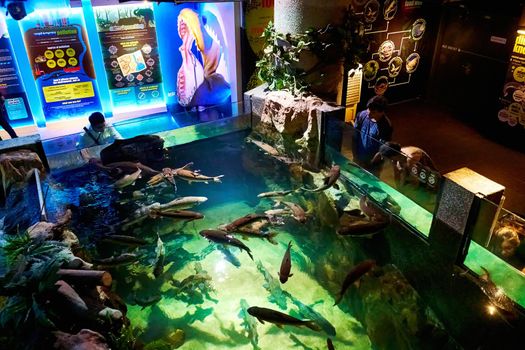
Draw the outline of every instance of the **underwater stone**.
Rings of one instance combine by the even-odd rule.
[[[104,337],[100,334],[96,332],[92,331],[88,329],[83,329],[76,334],[71,334],[59,331],[53,332],[56,338],[56,342],[54,344],[54,348],[62,350],[109,350],[109,348]]]
[[[174,348],[178,348],[184,344],[185,340],[185,334],[183,330],[179,329],[177,329],[169,334],[168,337],[168,341],[172,346]]]
[[[25,182],[33,171],[33,169],[39,169],[42,179],[45,175],[45,168],[40,158],[37,153],[28,150],[20,149],[22,150],[13,151],[1,154],[0,155],[0,166],[4,196],[7,197],[7,189],[13,184]]]

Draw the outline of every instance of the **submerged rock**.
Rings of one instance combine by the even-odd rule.
[[[178,348],[184,344],[185,340],[185,334],[183,330],[179,329],[177,329],[169,334],[168,337],[168,341],[172,348]]]
[[[108,350],[110,349],[106,343],[105,338],[100,334],[96,332],[92,331],[88,329],[83,329],[76,334],[71,334],[59,331],[54,332],[56,339],[54,346],[55,349],[64,350]]]

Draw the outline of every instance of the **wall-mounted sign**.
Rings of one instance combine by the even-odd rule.
[[[81,9],[64,8],[52,10],[36,11],[20,22],[24,32],[24,39],[33,74],[41,97],[45,116],[47,120],[54,120],[88,115],[92,112],[100,110],[100,104],[95,83],[95,77],[89,45],[85,30],[85,26]]]
[[[160,65],[156,33],[156,25],[152,5],[146,4],[95,7],[95,14],[102,50],[112,102],[115,108],[127,108],[155,104],[164,103]]]
[[[498,111],[498,118],[501,122],[506,123],[512,127],[519,125],[525,126],[525,35],[517,35],[511,55],[506,78],[506,82],[503,88],[503,96],[501,100],[504,107]]]
[[[12,48],[5,21],[5,15],[0,12],[0,93],[5,99],[5,108],[10,124],[14,127],[22,125],[27,125],[34,124],[29,110],[27,98],[20,78],[16,61],[14,57]]]

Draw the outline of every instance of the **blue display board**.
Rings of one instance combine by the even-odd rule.
[[[34,124],[29,109],[28,102],[20,76],[18,72],[18,67],[13,52],[12,47],[6,25],[4,13],[0,13],[0,93],[5,97],[5,108],[10,125],[14,127]]]
[[[86,116],[93,112],[101,109],[95,82],[95,77],[90,50],[86,35],[83,17],[81,9],[62,8],[54,10],[36,11],[20,22],[24,37],[26,49],[33,74],[42,102],[44,114],[47,121]]]
[[[152,6],[148,4],[128,5],[94,7],[95,17],[99,34],[106,73],[111,96],[112,104],[115,109],[129,109],[158,104],[164,104],[164,99],[156,33],[156,26]]]

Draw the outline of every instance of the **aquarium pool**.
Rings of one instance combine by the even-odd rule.
[[[206,176],[224,175],[220,182],[190,183],[177,178],[176,189],[168,183],[149,187],[146,176],[133,184],[120,189],[114,187],[115,180],[91,164],[71,171],[54,174],[46,180],[48,212],[61,213],[67,206],[74,213],[70,226],[93,259],[101,259],[125,253],[137,254],[138,260],[132,264],[106,268],[113,276],[113,289],[126,302],[131,328],[148,349],[180,348],[187,349],[325,349],[329,338],[336,349],[390,349],[441,348],[443,335],[439,343],[433,337],[442,326],[395,267],[379,253],[375,256],[367,256],[362,249],[363,239],[369,245],[381,241],[381,235],[389,233],[390,228],[370,239],[338,236],[334,227],[330,227],[324,194],[297,192],[286,196],[284,200],[298,204],[307,211],[307,220],[303,224],[288,215],[266,225],[264,230],[271,236],[264,238],[233,234],[252,251],[253,261],[245,250],[209,241],[200,235],[201,230],[215,229],[245,215],[282,208],[270,198],[258,198],[258,193],[294,189],[301,185],[304,177],[298,170],[273,159],[250,143],[245,143],[246,132],[239,132],[170,149],[168,160],[156,165],[157,170],[165,167],[178,168],[190,162]],[[204,218],[187,222],[167,217],[146,217],[134,223],[134,212],[155,202],[166,203],[183,196],[204,196],[208,200],[187,210],[203,213]],[[246,311],[253,306],[269,308],[303,320],[314,320],[318,329],[285,325],[282,329],[269,322],[261,323]],[[350,287],[339,304],[333,306],[346,274],[356,265],[367,259],[375,259],[377,265],[356,284]],[[132,236],[146,240],[146,244],[135,248],[108,242],[107,238],[114,234]],[[291,277],[283,285],[279,280],[278,271],[289,243],[291,243]],[[349,202],[359,203],[358,198],[352,198],[352,189],[342,189],[336,196],[336,206],[347,206]],[[165,258],[159,271],[159,240],[164,244]]]

